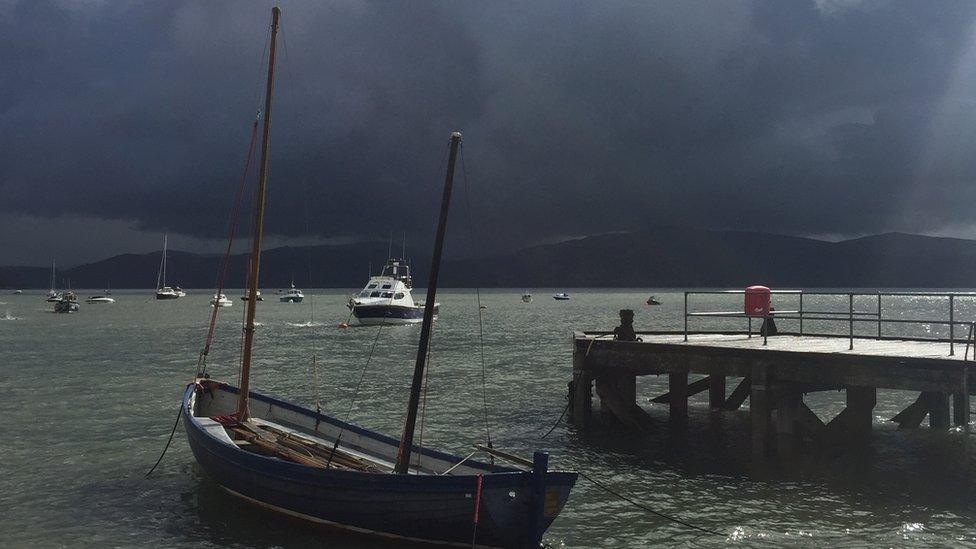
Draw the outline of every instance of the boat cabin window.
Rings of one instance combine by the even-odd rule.
[[[384,284],[383,286],[382,284],[382,289],[390,289],[391,287],[391,285],[389,284]]]
[[[389,298],[393,297],[393,296],[392,292],[383,292],[382,295],[383,298]]]
[[[404,294],[399,292],[394,295],[395,300],[396,299],[402,299],[404,298]]]
[[[362,291],[359,295],[359,297],[363,297],[364,298],[369,296],[369,292],[367,291]]]
[[[375,289],[377,286],[377,284],[373,283],[374,284],[369,284],[367,287],[367,289]]]
[[[370,296],[371,297],[375,298],[376,297],[380,297],[380,293],[379,291],[375,291],[371,293]]]

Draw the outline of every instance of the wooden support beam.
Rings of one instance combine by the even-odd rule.
[[[890,420],[899,424],[899,428],[917,428],[928,414],[929,416],[930,427],[938,429],[948,428],[950,422],[948,393],[923,391],[917,399],[904,410]]]
[[[930,398],[932,402],[930,412],[930,428],[937,429],[947,429],[950,425],[950,412],[949,397],[948,393],[942,392],[932,392]]]
[[[726,410],[737,410],[751,394],[751,377],[745,376],[733,391],[729,398],[725,403],[723,407]]]
[[[776,397],[776,441],[777,453],[780,458],[790,458],[797,454],[799,447],[799,441],[796,431],[798,415],[802,397],[800,393],[792,391],[780,391]]]
[[[921,423],[929,412],[929,404],[925,394],[928,394],[924,392],[919,395],[915,401],[898,414],[890,419],[890,421],[898,423],[901,429],[917,428]]]
[[[819,442],[823,439],[826,425],[801,399],[797,412],[797,423],[801,436],[807,436],[815,442]]]
[[[592,411],[592,377],[585,367],[586,352],[576,347],[573,352],[573,379],[569,383],[571,417],[574,424],[578,428],[585,429],[589,423]]]
[[[596,380],[596,390],[601,402],[601,410],[609,416],[625,425],[642,432],[647,431],[651,420],[644,410],[637,405],[634,400],[621,394],[620,387],[611,379],[599,377]]]
[[[753,367],[753,372],[751,376],[750,395],[750,411],[752,450],[753,458],[757,460],[765,459],[769,455],[770,449],[771,398],[768,389],[769,380],[766,367],[758,365]]]
[[[669,418],[672,423],[684,423],[687,419],[687,415],[688,405],[687,401],[689,392],[688,379],[688,372],[684,371],[669,373],[669,408],[670,414]]]
[[[953,393],[953,424],[956,426],[967,426],[970,420],[970,399],[968,391],[959,392]]]
[[[710,381],[709,376],[698,380],[687,385],[686,398],[704,391],[710,389]],[[653,403],[669,403],[671,399],[671,393],[669,392],[654,398],[650,400]]]
[[[726,377],[722,375],[711,375],[707,378],[709,381],[709,404],[711,409],[720,409],[724,407],[725,403]]]
[[[877,400],[876,396],[877,392],[875,387],[847,387],[846,394],[847,410],[850,410],[847,420],[851,429],[859,433],[867,433],[871,431],[873,423],[873,410],[876,405]]]

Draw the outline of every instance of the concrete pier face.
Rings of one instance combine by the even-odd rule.
[[[694,334],[685,341],[682,333],[641,333],[642,342],[615,341],[600,333],[575,333],[574,340],[573,376],[569,396],[572,421],[581,428],[592,426],[592,388],[595,381],[602,416],[642,431],[655,422],[638,404],[636,377],[646,375],[667,375],[668,393],[651,397],[651,401],[669,406],[668,423],[673,427],[683,427],[688,421],[689,397],[707,391],[709,408],[713,414],[738,409],[748,400],[753,460],[789,460],[808,450],[868,443],[873,426],[878,389],[918,390],[918,400],[890,420],[905,428],[918,428],[927,417],[931,429],[946,429],[952,424],[969,429],[971,388],[969,371],[976,363],[949,353],[949,345],[899,341],[877,342],[862,352],[849,348],[849,339],[782,334],[769,337],[765,346],[761,338],[738,337],[728,334]],[[805,393],[845,390],[846,408],[835,417],[822,421],[804,402]],[[726,382],[732,377],[731,393]]]

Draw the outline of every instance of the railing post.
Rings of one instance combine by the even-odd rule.
[[[878,339],[880,340],[882,336],[882,297],[880,291],[877,296],[877,306],[878,328]]]
[[[854,318],[853,314],[854,294],[849,292],[849,350],[853,350],[854,346]]]
[[[750,315],[748,318],[748,338],[752,338],[752,318]]]
[[[801,289],[799,296],[799,335],[802,336],[803,334],[803,293]]]
[[[954,356],[954,295],[950,294],[949,297],[949,326],[950,352],[950,356]]]
[[[684,341],[687,342],[688,340],[688,298],[689,292],[685,291],[684,294]]]

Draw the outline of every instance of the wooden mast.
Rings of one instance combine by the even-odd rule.
[[[252,298],[257,295],[260,255],[263,230],[263,220],[265,205],[266,185],[274,83],[276,43],[280,14],[280,10],[276,5],[272,10],[270,46],[263,124],[261,157],[259,179],[248,281],[248,295],[252,297],[247,302],[246,318],[244,329],[244,342],[241,366],[240,390],[236,415],[242,421],[248,418],[249,376],[251,362],[257,300]]]
[[[420,396],[426,364],[433,318],[439,271],[453,185],[455,162],[461,139],[461,132],[453,132],[451,136],[449,157],[446,178],[444,186],[439,220],[435,240],[435,244],[427,290],[423,321],[408,405],[407,416],[398,450],[394,473],[403,474],[408,472]]]

